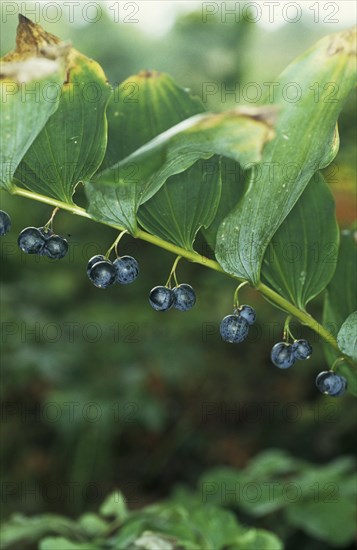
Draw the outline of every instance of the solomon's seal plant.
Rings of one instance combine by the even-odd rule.
[[[154,310],[165,311],[173,307],[182,311],[192,309],[197,295],[188,282],[179,284],[176,275],[177,261],[182,258],[219,272],[255,289],[272,304],[319,335],[324,347],[327,369],[316,380],[317,389],[328,395],[342,395],[346,389],[356,394],[356,306],[355,247],[352,229],[341,233],[336,220],[334,199],[321,171],[331,163],[337,154],[339,143],[337,120],[345,101],[355,86],[355,29],[325,37],[289,65],[275,80],[281,88],[298,80],[302,98],[294,104],[278,98],[273,104],[268,101],[254,108],[243,106],[218,113],[206,112],[203,103],[180,86],[167,74],[145,70],[129,78],[115,89],[111,87],[100,65],[21,15],[16,48],[1,60],[2,135],[0,187],[9,193],[40,202],[110,227],[121,233],[108,253],[90,258],[87,267],[88,278],[96,287],[104,289],[117,283],[126,285],[137,279],[139,267],[134,257],[118,254],[117,243],[125,233],[169,251],[177,257],[168,282],[151,290],[149,300]],[[28,227],[20,233],[18,243],[22,252],[60,259],[67,253],[68,242],[53,231],[51,222],[42,227]],[[244,342],[257,315],[250,305],[239,306],[237,291],[232,312],[222,320],[219,330],[224,341],[235,343]],[[282,370],[310,357],[312,349],[308,341],[294,339],[286,324],[282,341],[275,344],[271,354],[272,362]],[[326,293],[322,322],[310,316],[306,306],[321,292]],[[206,239],[215,259],[206,258],[197,249],[196,236]],[[76,205],[74,193],[78,185],[83,185],[88,203],[87,209]],[[298,243],[302,253],[293,263],[284,252],[290,243]],[[9,214],[0,211],[0,236],[6,235],[11,226]],[[22,101],[21,88],[36,83],[39,94]],[[97,89],[96,105],[86,100],[85,88],[89,83]],[[129,83],[135,85],[140,92],[137,102],[128,101]],[[325,92],[317,103],[310,87],[315,81]],[[339,91],[334,101],[329,101],[329,84],[334,81]],[[51,87],[62,90],[51,102],[43,91]],[[67,139],[66,126],[70,119],[75,138]],[[228,177],[232,170],[239,175],[238,180]],[[8,95],[9,84],[16,92]],[[315,243],[321,252],[316,258]],[[109,259],[113,249],[117,258]]]

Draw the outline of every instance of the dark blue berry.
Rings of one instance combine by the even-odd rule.
[[[295,361],[295,357],[292,349],[292,345],[285,342],[281,342],[274,345],[271,352],[271,360],[275,366],[282,369],[286,369],[291,367]]]
[[[347,388],[347,380],[342,376],[337,374],[332,371],[322,371],[317,377],[315,382],[318,389],[321,393],[335,397],[340,396],[344,394]]]
[[[52,259],[60,259],[64,257],[67,253],[68,249],[68,244],[67,240],[57,235],[51,235],[46,241],[43,249],[42,254]]]
[[[173,291],[167,287],[163,286],[156,286],[150,291],[149,298],[150,305],[157,311],[165,311],[169,310],[172,306],[174,302],[174,295]]]
[[[0,236],[3,236],[10,231],[11,227],[11,219],[9,215],[4,211],[0,210]]]
[[[87,266],[87,275],[89,278],[89,274],[92,267],[97,263],[106,259],[104,255],[95,255],[89,259]]]
[[[20,249],[24,252],[28,254],[41,254],[43,250],[46,241],[45,240],[41,232],[38,228],[32,227],[28,227],[21,231],[18,238],[18,245]]]
[[[234,315],[229,315],[223,318],[220,324],[220,333],[223,340],[230,343],[240,343],[247,337],[249,329],[249,325],[247,321],[243,318],[238,315],[232,314]]]
[[[104,260],[95,263],[91,268],[89,272],[89,278],[96,287],[106,289],[115,282],[116,278],[116,270],[112,263],[108,260]]]
[[[256,313],[254,309],[251,306],[247,305],[241,305],[238,310],[238,314],[247,321],[249,325],[253,325],[255,323],[256,319]]]
[[[300,339],[302,340],[296,340],[292,345],[293,352],[296,360],[303,360],[307,359],[311,356],[312,352],[312,347],[308,341],[306,340]]]
[[[116,269],[116,279],[118,283],[123,284],[128,284],[133,282],[137,277],[139,273],[139,267],[138,263],[134,257],[128,256],[124,256],[116,259],[113,263]]]
[[[185,284],[181,284],[173,289],[174,297],[174,307],[181,311],[186,311],[190,309],[195,305],[196,299],[196,295],[194,290],[191,285]]]

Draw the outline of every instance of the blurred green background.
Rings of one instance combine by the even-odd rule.
[[[284,373],[269,364],[270,347],[280,338],[285,316],[249,289],[242,290],[241,300],[256,307],[259,319],[247,342],[237,347],[222,343],[218,333],[219,320],[231,311],[235,281],[182,261],[178,269],[179,281],[193,284],[198,296],[197,306],[186,315],[175,310],[161,316],[150,308],[147,298],[150,288],[165,283],[174,258],[168,253],[126,236],[121,242],[120,253],[135,255],[141,266],[140,278],[131,286],[102,291],[93,287],[86,276],[86,262],[94,253],[104,253],[116,237],[114,230],[63,212],[56,216],[55,232],[68,237],[71,253],[59,263],[20,254],[16,244],[17,233],[25,226],[45,224],[52,208],[1,192],[1,208],[9,212],[14,223],[11,233],[1,240],[1,361],[2,443],[1,448],[2,514],[6,519],[14,510],[26,513],[56,512],[73,516],[85,510],[95,509],[109,491],[118,486],[125,494],[132,509],[167,496],[179,482],[193,487],[206,468],[224,464],[241,469],[259,452],[272,447],[284,449],[299,458],[323,464],[343,454],[354,453],[355,401],[350,395],[337,400],[319,395],[314,386],[315,375],[326,367],[317,336],[295,325],[296,336],[309,338],[315,349],[310,361]],[[104,10],[102,18],[94,24],[47,23],[39,20],[48,31],[70,40],[78,50],[100,62],[113,85],[144,68],[167,71],[182,85],[202,96],[202,83],[216,83],[219,91],[209,96],[207,106],[213,110],[228,109],[236,104],[232,93],[222,102],[221,90],[253,82],[261,84],[272,80],[292,59],[332,29],[308,21],[279,27],[273,32],[248,22],[222,24],[218,17],[203,25],[200,11],[179,15],[170,31],[158,37],[133,24],[117,24]],[[353,220],[355,161],[353,145],[355,137],[355,102],[351,98],[340,119],[341,151],[327,175],[335,194],[340,225],[347,228]],[[1,46],[2,55],[13,47],[17,21],[15,15],[4,25]],[[300,532],[292,535],[291,548],[327,548],[326,543],[311,541]],[[322,299],[315,300],[309,311],[321,319]]]

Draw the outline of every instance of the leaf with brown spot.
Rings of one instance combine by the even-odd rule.
[[[58,108],[59,100],[58,94],[64,79],[68,50],[68,46],[59,41],[55,43],[45,36],[42,28],[20,15],[20,21],[17,31],[17,43],[15,51],[8,54],[0,60],[0,97],[1,101],[0,124],[0,140],[1,144],[0,161],[0,187],[11,191],[14,173],[24,155],[46,123],[49,118]],[[50,56],[46,48],[51,50]]]
[[[107,104],[112,92],[111,88],[103,71],[99,64],[85,56],[72,47],[68,54],[66,69],[66,80],[61,88],[58,109],[49,119],[26,153],[15,173],[14,180],[17,185],[26,187],[32,191],[70,203],[76,186],[81,181],[88,179],[96,172],[104,157],[107,141],[107,122],[105,113]],[[37,53],[52,51],[58,39],[31,23],[27,32],[22,33],[30,38],[30,49],[35,48],[34,43],[38,46]]]

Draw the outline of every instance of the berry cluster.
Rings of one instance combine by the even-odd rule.
[[[290,368],[294,364],[296,360],[306,360],[311,356],[312,352],[312,348],[309,341],[300,339],[302,340],[295,340],[293,344],[290,344],[286,342],[280,342],[274,345],[271,352],[271,359],[274,365],[281,369],[285,369]]]
[[[124,284],[130,284],[136,279],[139,273],[139,265],[135,258],[128,256],[118,257],[117,248],[118,242],[127,231],[123,231],[109,250],[106,255],[95,255],[88,261],[87,270],[87,276],[96,287],[105,289],[115,283]],[[58,208],[56,208],[47,224],[42,227],[28,227],[22,230],[18,237],[18,247],[27,254],[36,254],[54,259],[62,259],[68,252],[68,241],[52,231],[52,220]],[[149,303],[157,311],[167,311],[173,307],[181,311],[188,311],[196,304],[196,295],[194,289],[188,284],[178,284],[175,271],[180,256],[175,262],[166,285],[153,287],[149,295]],[[220,323],[220,333],[223,340],[230,343],[240,343],[247,338],[250,326],[254,324],[256,319],[256,312],[251,306],[247,305],[238,306],[238,291],[245,282],[236,289],[233,314],[225,316]],[[293,366],[296,361],[309,359],[312,353],[312,347],[307,340],[294,338],[289,329],[289,317],[285,325],[283,341],[276,343],[271,350],[271,362],[280,369],[287,369]],[[315,381],[317,389],[323,394],[335,397],[343,395],[347,388],[347,380],[342,376],[335,373],[333,370],[320,372]],[[0,209],[0,237],[5,235],[11,230],[11,217],[5,212]],[[117,258],[112,262],[109,258],[110,252],[115,247]],[[176,286],[171,289],[171,280],[174,276]],[[289,334],[293,340],[292,344],[287,341]]]
[[[3,236],[9,232],[11,228],[11,219],[9,215],[4,211],[0,210],[0,236]]]
[[[156,286],[150,291],[149,300],[150,305],[157,311],[167,311],[173,307],[181,311],[186,311],[192,308],[196,302],[196,295],[194,289],[189,284],[180,284],[172,289],[167,286]]]
[[[47,223],[46,226],[37,228],[35,227],[28,227],[22,230],[18,237],[18,246],[24,253],[31,254],[36,254],[49,257],[51,259],[61,259],[67,254],[68,248],[68,243],[66,239],[54,233]],[[3,236],[11,230],[11,218],[7,213],[1,210],[0,213],[0,236]]]
[[[132,283],[137,277],[139,273],[139,265],[135,258],[128,256],[119,257],[112,262],[103,255],[96,255],[89,260],[87,267],[87,274],[90,280],[96,287],[105,289],[114,284],[114,283],[125,284]]]
[[[241,307],[235,308],[233,314],[225,316],[220,323],[220,333],[223,340],[230,343],[239,343],[245,340],[248,335],[249,330],[249,326],[254,324],[256,319],[256,312],[250,305],[243,305]]]
[[[294,364],[296,360],[304,360],[309,359],[312,353],[312,347],[307,340],[299,339],[301,340],[295,340],[291,345],[287,342],[280,342],[274,345],[271,352],[271,359],[274,365],[281,369],[285,369],[290,368]],[[347,380],[342,376],[337,374],[330,370],[319,373],[315,382],[317,388],[321,393],[335,397],[341,396],[346,392],[347,386]]]
[[[18,246],[24,253],[31,254],[36,254],[48,257],[52,259],[61,259],[67,254],[68,248],[68,244],[67,240],[60,236],[55,234],[49,227],[41,227],[37,228],[33,227],[28,227],[21,231],[18,238]]]

